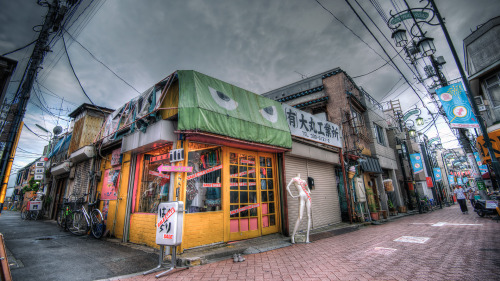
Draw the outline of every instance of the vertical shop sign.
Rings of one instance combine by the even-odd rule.
[[[294,136],[307,139],[337,147],[342,147],[341,137],[342,135],[340,127],[335,124],[318,118],[313,115],[285,104],[282,104],[291,134]]]
[[[420,153],[413,153],[415,154],[410,154],[410,160],[413,168],[414,174],[415,174],[419,173],[423,171],[423,166],[422,159]]]
[[[182,231],[184,208],[184,202],[180,201],[175,201],[171,202],[159,203],[158,210],[156,226],[156,244],[161,245],[172,246],[176,246],[181,244],[182,240]]]
[[[101,200],[116,200],[117,198],[117,189],[119,181],[120,173],[120,169],[109,169],[104,171],[103,185],[101,193]]]
[[[452,128],[475,128],[479,127],[477,120],[472,110],[471,106],[464,90],[461,82],[437,89],[436,93],[440,100],[445,111],[449,121]]]
[[[426,177],[427,186],[430,188],[434,187],[433,186],[432,178],[430,177]]]

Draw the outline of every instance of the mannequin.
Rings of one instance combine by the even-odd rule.
[[[292,179],[289,183],[286,188],[288,192],[292,198],[299,198],[299,207],[300,205],[299,214],[292,235],[291,239],[291,243],[294,245],[295,241],[294,237],[299,227],[300,222],[302,219],[304,211],[304,207],[308,208],[307,209],[307,213],[308,221],[307,230],[306,243],[309,243],[309,234],[311,226],[311,202],[310,191],[307,184],[308,183],[300,178],[300,173],[298,173],[296,177],[292,178]],[[294,196],[289,188],[292,184],[299,193],[299,196]]]

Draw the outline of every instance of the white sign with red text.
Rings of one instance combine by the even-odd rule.
[[[181,244],[182,240],[182,231],[184,208],[184,203],[180,201],[175,201],[169,202],[160,203],[158,207],[157,219],[156,224],[156,244],[160,245],[171,246],[176,246]]]

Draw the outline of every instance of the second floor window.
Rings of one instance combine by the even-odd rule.
[[[378,143],[382,145],[385,145],[384,130],[382,127],[374,123],[374,126],[376,138]]]
[[[487,79],[486,80],[485,86],[494,107],[496,107],[500,106],[500,78],[499,80],[500,73],[498,73],[493,76]]]

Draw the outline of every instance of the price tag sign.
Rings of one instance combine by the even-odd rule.
[[[182,240],[182,231],[184,208],[184,202],[180,201],[175,201],[171,202],[160,203],[158,209],[156,225],[156,244],[160,245],[171,246],[176,246],[181,244]]]
[[[486,209],[496,209],[497,207],[497,202],[493,200],[487,200],[486,203]]]

